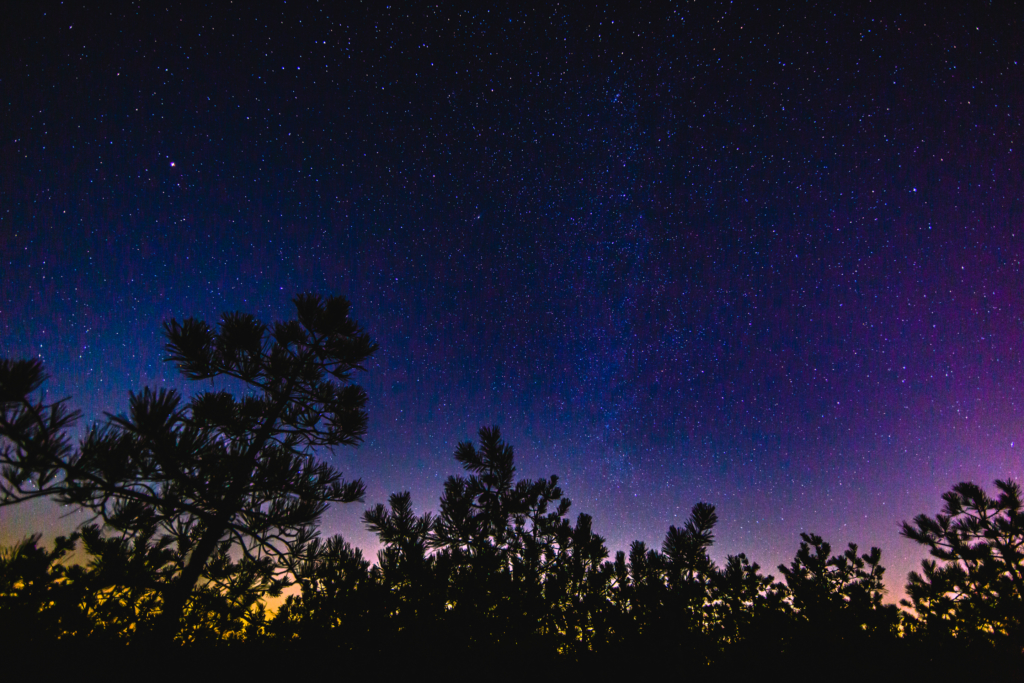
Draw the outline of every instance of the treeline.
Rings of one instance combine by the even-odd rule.
[[[739,656],[763,662],[817,653],[948,657],[951,651],[986,657],[1020,655],[1024,625],[1021,585],[1022,551],[1021,491],[1014,482],[997,482],[999,497],[993,500],[975,485],[962,484],[946,495],[946,510],[933,519],[922,515],[903,534],[927,544],[942,562],[926,561],[923,574],[910,575],[908,611],[885,603],[880,549],[861,554],[853,543],[840,554],[818,536],[806,533],[791,563],[778,568],[784,581],[777,581],[742,554],[728,557],[720,568],[709,557],[717,518],[714,506],[698,502],[683,527],[670,527],[659,550],[637,541],[611,559],[603,538],[594,532],[589,514],[570,519],[570,505],[556,479],[516,480],[513,453],[496,428],[481,430],[479,447],[463,442],[455,453],[467,474],[447,479],[437,515],[415,516],[408,492],[367,510],[363,520],[383,544],[373,565],[339,535],[323,541],[314,539],[289,567],[289,578],[275,582],[257,560],[232,558],[226,543],[206,569],[186,608],[177,641],[194,645],[237,644],[341,650],[362,657],[461,651],[468,655],[526,654],[570,661],[621,660],[627,656],[713,666]],[[164,605],[161,590],[186,559],[152,528],[109,537],[93,524],[45,549],[35,536],[0,554],[0,638],[7,644],[33,642],[151,643]],[[271,614],[265,604],[290,582],[296,587]],[[85,564],[64,562],[78,542],[87,554]]]
[[[362,499],[362,482],[348,481],[315,457],[315,447],[355,444],[366,430],[365,395],[349,379],[376,347],[349,317],[345,299],[297,298],[298,320],[266,327],[248,315],[226,315],[217,331],[194,319],[166,325],[169,356],[191,380],[228,375],[253,389],[240,400],[225,392],[200,392],[184,407],[173,391],[133,394],[129,412],[92,428],[76,447],[66,435],[77,414],[33,395],[45,378],[38,362],[0,360],[0,503],[7,505],[42,496],[91,512],[98,521],[44,549],[38,535],[0,553],[0,641],[9,647],[166,648],[266,653],[343,652],[349,661],[500,662],[528,661],[600,667],[611,663],[662,662],[698,671],[860,660],[919,669],[926,661],[947,670],[951,660],[1019,665],[1024,647],[1024,523],[1020,486],[999,480],[994,499],[974,484],[962,483],[944,496],[944,510],[934,517],[919,515],[901,534],[927,546],[934,558],[910,576],[904,609],[885,603],[880,549],[835,551],[820,537],[807,533],[778,581],[740,553],[718,566],[709,558],[717,519],[714,506],[699,502],[684,525],[669,528],[660,549],[637,542],[613,558],[586,513],[574,517],[557,479],[517,480],[512,449],[494,428],[480,430],[479,444],[461,443],[454,454],[465,473],[447,478],[437,514],[415,515],[408,492],[367,510],[362,520],[382,543],[375,564],[338,536],[323,541],[317,534],[318,519],[329,504]],[[84,553],[84,562],[68,562],[75,551]]]

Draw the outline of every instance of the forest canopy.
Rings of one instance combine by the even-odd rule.
[[[193,319],[165,324],[168,357],[190,381],[230,376],[245,392],[200,391],[186,401],[176,392],[145,388],[131,396],[127,412],[91,426],[77,444],[68,433],[80,415],[63,400],[48,404],[40,391],[46,375],[39,361],[0,359],[0,507],[44,497],[90,512],[93,521],[47,548],[37,533],[0,553],[0,636],[5,642],[41,645],[63,642],[170,647],[219,645],[333,648],[366,656],[402,652],[529,653],[556,661],[595,661],[638,655],[725,666],[739,654],[754,660],[854,652],[930,656],[954,650],[1018,658],[1024,650],[1024,522],[1020,484],[997,480],[995,498],[971,482],[953,486],[940,513],[904,523],[901,534],[927,547],[933,557],[909,577],[903,608],[884,602],[882,550],[851,545],[839,551],[814,533],[805,533],[790,565],[779,565],[780,581],[742,554],[728,556],[721,567],[710,558],[718,519],[714,505],[698,501],[682,526],[669,526],[660,549],[638,542],[612,556],[588,513],[575,514],[557,478],[518,479],[513,449],[495,426],[480,429],[477,442],[459,443],[453,458],[463,472],[447,477],[436,514],[415,515],[409,491],[367,508],[362,521],[382,544],[374,562],[339,536],[321,538],[318,521],[331,504],[362,501],[366,492],[360,479],[349,480],[319,457],[325,448],[357,445],[367,430],[366,393],[353,380],[378,347],[352,318],[345,298],[296,297],[296,318],[267,326],[249,314],[225,314],[216,327]]]

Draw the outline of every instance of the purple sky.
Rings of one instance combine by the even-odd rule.
[[[370,394],[370,432],[363,446],[330,456],[349,475],[366,481],[367,501],[328,512],[323,527],[372,552],[376,545],[358,520],[365,507],[408,489],[420,511],[435,508],[445,476],[458,472],[454,446],[494,423],[514,446],[522,476],[560,475],[575,512],[589,512],[613,552],[640,538],[654,545],[701,500],[716,504],[720,518],[713,558],[742,551],[770,572],[795,554],[801,530],[818,533],[840,550],[849,542],[880,546],[894,598],[923,553],[898,535],[899,522],[941,508],[941,494],[962,479],[983,484],[1024,475],[1024,163],[1024,27],[1019,6],[997,2],[961,15],[922,6],[916,15],[860,3],[763,11],[726,3],[631,11],[398,9],[299,9],[284,3],[242,16],[230,4],[196,12],[194,3],[87,12],[35,2],[0,28],[0,354],[44,360],[51,397],[68,395],[90,418],[126,409],[128,390],[167,383],[191,391],[163,361],[162,321],[242,310],[268,321],[292,316],[291,297],[302,291],[343,294],[381,348],[361,380]],[[51,534],[76,522],[43,504],[0,510],[0,543],[37,530]]]

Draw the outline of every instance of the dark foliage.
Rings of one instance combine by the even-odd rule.
[[[361,500],[364,490],[361,481],[343,481],[339,472],[315,457],[315,448],[357,444],[366,430],[365,394],[350,378],[377,348],[349,317],[349,304],[341,297],[300,296],[295,300],[297,319],[268,327],[247,314],[226,314],[216,331],[197,319],[166,323],[168,357],[192,380],[223,378],[245,388],[240,398],[226,391],[201,391],[184,406],[177,392],[147,389],[131,395],[129,411],[91,428],[76,449],[65,434],[75,417],[61,401],[51,404],[29,398],[43,383],[43,369],[37,361],[1,361],[0,368],[1,503],[8,504],[44,495],[91,512],[114,538],[91,538],[101,576],[128,575],[142,565],[148,569],[147,580],[133,585],[148,594],[144,599],[134,594],[121,601],[142,600],[146,608],[125,607],[126,616],[135,610],[135,627],[147,626],[162,638],[198,636],[187,614],[227,614],[218,634],[247,613],[259,595],[279,593],[316,536],[316,522],[330,503]]]
[[[198,320],[167,323],[169,357],[189,379],[226,378],[249,392],[202,391],[185,404],[175,392],[145,390],[131,396],[129,412],[91,428],[76,447],[66,434],[78,414],[33,395],[45,380],[41,364],[0,360],[0,505],[46,496],[90,511],[95,521],[46,550],[36,535],[0,553],[0,639],[27,652],[55,644],[79,658],[163,659],[171,642],[190,645],[170,658],[184,669],[210,657],[260,676],[259,662],[287,661],[289,676],[304,671],[296,662],[317,652],[344,655],[349,671],[397,660],[492,671],[498,662],[575,675],[652,674],[667,670],[686,675],[814,671],[859,658],[892,676],[994,671],[1020,666],[1024,644],[1024,531],[1021,490],[1015,482],[997,481],[998,498],[967,482],[954,487],[937,517],[919,516],[901,534],[927,546],[933,556],[908,583],[910,613],[885,603],[880,549],[861,554],[853,543],[839,555],[821,537],[806,533],[779,583],[744,555],[728,556],[721,568],[710,558],[718,519],[714,505],[699,501],[682,527],[670,526],[659,550],[638,541],[612,559],[589,514],[569,518],[570,504],[556,478],[517,480],[513,452],[496,427],[480,429],[479,444],[459,443],[454,455],[464,474],[447,478],[437,513],[416,514],[408,491],[367,509],[362,520],[382,543],[374,565],[340,536],[319,539],[316,524],[329,503],[361,500],[364,488],[315,458],[316,448],[357,444],[366,429],[365,395],[350,379],[376,347],[349,317],[344,299],[297,298],[297,319],[268,328],[248,315],[225,315],[216,333]],[[267,601],[291,584],[293,591],[268,610]],[[68,562],[79,548],[86,562]]]
[[[959,672],[996,672],[1022,663],[1008,629],[997,633],[992,624],[1013,624],[1018,612],[1003,613],[985,600],[986,627],[977,627],[976,608],[950,595],[953,612],[928,616],[926,601],[917,602],[919,619],[882,602],[882,568],[878,549],[860,555],[853,544],[837,556],[820,536],[805,533],[792,563],[780,567],[785,584],[765,575],[743,555],[729,556],[720,569],[709,557],[716,517],[713,506],[698,503],[684,526],[669,529],[660,552],[638,542],[612,562],[588,515],[579,515],[574,525],[564,516],[569,507],[553,482],[519,482],[505,476],[496,500],[483,497],[487,483],[451,477],[448,492],[459,492],[460,525],[486,530],[469,543],[453,543],[452,515],[439,535],[443,515],[415,515],[408,493],[394,494],[387,505],[371,507],[363,518],[383,544],[374,566],[339,536],[310,542],[292,570],[297,589],[269,617],[241,567],[227,559],[219,571],[240,587],[236,592],[200,588],[183,621],[192,658],[215,656],[244,670],[252,656],[290,658],[335,652],[366,668],[399,657],[409,662],[437,659],[476,667],[525,658],[549,669],[605,675],[643,671],[643,665],[685,667],[694,675],[783,672],[802,667],[822,668],[860,657],[891,676]],[[59,639],[110,648],[132,640],[132,632],[160,611],[153,587],[160,584],[174,550],[144,534],[131,541],[105,537],[92,525],[48,551],[33,537],[0,555],[0,626],[8,642],[41,646]],[[480,461],[512,470],[512,460],[490,457],[505,448],[496,429],[481,431]],[[79,539],[91,559],[85,566],[64,564]],[[1011,485],[1003,502],[977,498],[1006,517],[1014,507]],[[547,491],[548,495],[516,500],[514,492]],[[508,526],[500,525],[500,514],[511,515]]]
[[[80,535],[74,534],[70,537],[57,537],[53,549],[48,551],[38,546],[40,535],[34,535],[14,546],[0,551],[0,639],[9,645],[36,641],[49,642],[66,635],[89,634],[92,626],[85,604],[90,592],[87,571],[79,565],[66,566],[61,562],[74,548]]]
[[[903,604],[913,608],[919,618],[914,624],[915,635],[933,640],[954,639],[974,645],[1019,653],[1024,650],[1024,519],[1020,485],[1012,481],[996,481],[999,496],[991,499],[977,484],[961,483],[945,494],[943,511],[933,518],[923,514],[916,517],[913,524],[904,523],[900,534],[927,546],[935,560],[924,560],[921,573],[912,572],[906,589],[910,599]]]
[[[893,605],[883,605],[884,586],[882,580],[884,569],[880,564],[881,550],[873,547],[869,553],[858,556],[856,545],[851,543],[843,555],[831,556],[831,546],[817,535],[804,533],[796,557],[788,568],[784,565],[779,566],[792,597],[792,603],[799,615],[798,622],[809,629],[828,631],[831,637],[851,637],[859,633],[879,634],[895,634],[898,622],[897,608]]]

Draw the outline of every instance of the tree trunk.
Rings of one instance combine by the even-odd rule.
[[[246,487],[251,482],[260,452],[272,433],[294,385],[294,379],[290,378],[283,394],[284,398],[278,400],[243,457],[239,461],[234,480],[223,502],[223,506],[191,553],[188,563],[179,577],[165,594],[163,610],[157,620],[154,635],[159,643],[170,643],[180,630],[186,604],[193,591],[210,557],[216,549],[232,517],[240,510]]]
[[[221,516],[215,520],[192,551],[187,564],[179,577],[164,594],[163,608],[156,621],[154,633],[155,640],[161,644],[170,643],[179,632],[186,605],[210,557],[216,549],[227,526],[227,520]]]

